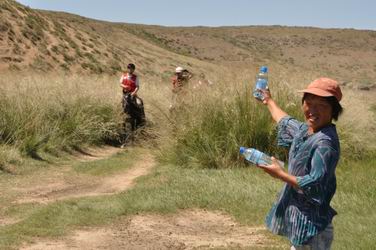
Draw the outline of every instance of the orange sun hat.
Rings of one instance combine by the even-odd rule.
[[[328,97],[333,96],[336,98],[338,102],[342,99],[342,92],[338,83],[338,82],[332,79],[323,77],[315,80],[308,85],[306,89],[298,91],[299,92],[304,93],[308,93],[319,96],[324,97]]]

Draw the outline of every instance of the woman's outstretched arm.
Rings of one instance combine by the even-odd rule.
[[[288,115],[285,111],[282,110],[272,98],[269,90],[262,90],[264,98],[262,102],[263,102],[263,104],[267,106],[272,117],[274,121],[278,123],[282,118]]]

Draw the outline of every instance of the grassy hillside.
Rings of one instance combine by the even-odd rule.
[[[19,71],[66,72],[75,73],[118,74],[130,62],[135,62],[141,72],[154,77],[167,70],[170,74],[177,65],[188,67],[194,66],[201,67],[202,63],[191,58],[186,58],[152,44],[127,32],[123,25],[89,19],[69,14],[34,10],[24,6],[12,0],[0,0],[0,71],[14,70]]]

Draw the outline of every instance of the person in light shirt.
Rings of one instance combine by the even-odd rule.
[[[183,105],[187,103],[188,101],[186,100],[189,93],[190,84],[189,81],[193,76],[193,74],[186,69],[183,68],[179,66],[175,70],[175,75],[173,76],[171,80],[172,84],[172,99],[170,107],[170,111],[173,110],[181,105]]]

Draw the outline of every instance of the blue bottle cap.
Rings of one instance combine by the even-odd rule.
[[[260,67],[260,72],[265,73],[269,72],[268,71],[268,70],[267,66],[264,66]]]
[[[240,147],[240,151],[239,149],[240,154],[243,154],[244,153],[246,148],[244,147]]]

